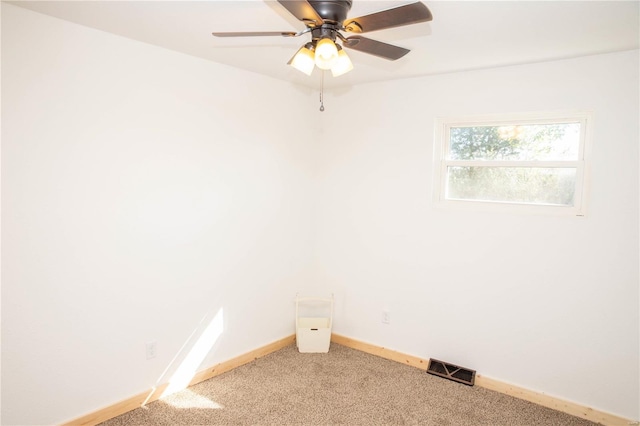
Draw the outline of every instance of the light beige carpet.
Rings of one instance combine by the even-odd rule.
[[[489,425],[493,426],[590,425],[594,423],[479,387],[471,387],[431,375],[421,370],[332,343],[328,354],[300,354],[293,345],[185,390],[105,422],[104,426],[145,425],[425,425]]]

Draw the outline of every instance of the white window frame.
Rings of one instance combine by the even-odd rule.
[[[538,214],[586,216],[590,148],[593,122],[593,113],[589,111],[563,111],[561,112],[542,112],[452,117],[438,117],[435,121],[434,164],[434,201],[438,207],[496,211],[508,211]],[[494,161],[470,160],[448,160],[450,132],[451,127],[498,126],[512,126],[516,125],[580,123],[580,143],[577,161]],[[448,168],[454,166],[519,167],[576,168],[576,184],[574,200],[574,206],[563,206],[527,203],[475,200],[446,199]]]

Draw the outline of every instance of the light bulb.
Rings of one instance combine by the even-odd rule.
[[[291,59],[288,63],[290,65],[296,69],[308,75],[311,75],[315,64],[314,52],[309,48],[313,47],[311,43],[307,43],[305,46],[301,47],[295,55]]]
[[[331,39],[327,38],[323,38],[317,42],[315,50],[315,63],[320,69],[327,70],[332,68],[335,64],[338,59],[338,53],[337,48],[335,44]]]
[[[347,73],[353,69],[353,65],[350,59],[344,50],[341,48],[338,52],[338,58],[331,70],[333,77],[337,77]]]

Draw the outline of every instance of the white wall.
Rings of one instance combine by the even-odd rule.
[[[309,281],[311,268],[311,141],[298,135],[309,134],[310,124],[304,119],[316,110],[304,91],[274,80],[136,42],[3,4],[2,9],[2,382],[2,424],[51,424],[72,419],[151,388],[169,366],[162,380],[168,380],[212,319],[222,309],[224,330],[208,355],[195,361],[201,369],[294,333],[294,296],[300,282]],[[157,358],[146,361],[144,342],[157,340]]]
[[[324,139],[318,169],[320,218],[316,257],[319,280],[335,291],[338,301],[335,332],[421,357],[433,357],[476,369],[477,373],[638,420],[639,416],[638,144],[639,89],[638,51],[577,59],[358,86],[340,95],[325,117],[332,126],[324,130],[343,137]],[[443,210],[432,203],[432,187],[434,118],[438,116],[558,110],[570,109],[592,110],[595,115],[589,217],[574,218]],[[390,310],[391,325],[380,324],[382,309]]]

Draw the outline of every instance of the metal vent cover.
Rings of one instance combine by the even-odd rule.
[[[474,384],[476,371],[434,359],[430,359],[427,371],[427,373],[445,378],[471,386],[475,385]]]

